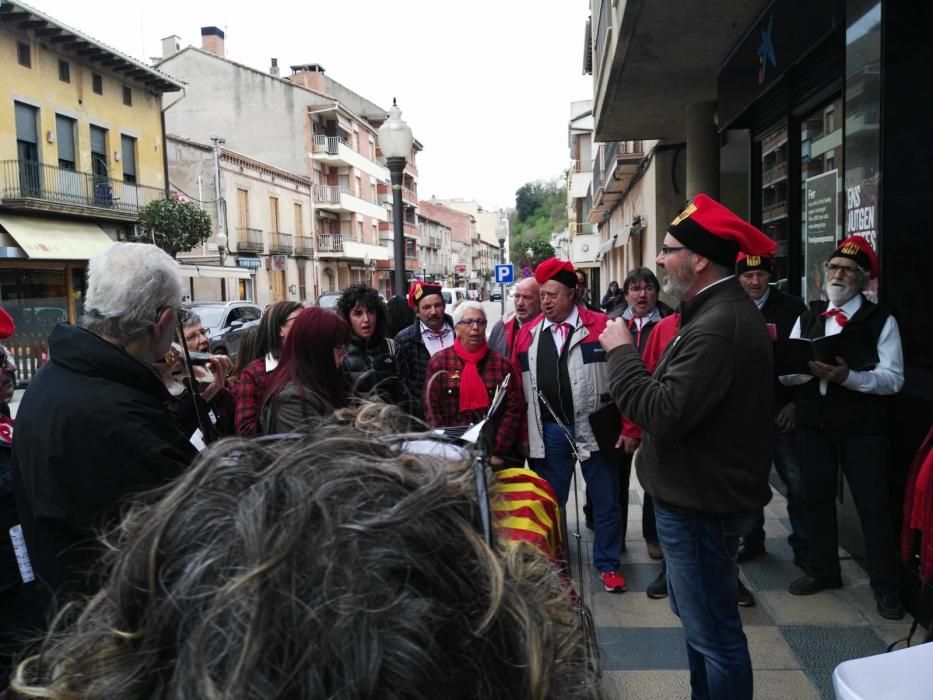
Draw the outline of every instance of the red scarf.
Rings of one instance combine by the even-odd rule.
[[[489,398],[487,390],[478,370],[478,363],[484,359],[488,351],[488,346],[485,342],[479,349],[473,352],[468,351],[457,337],[454,343],[453,348],[455,353],[465,364],[461,375],[460,388],[459,409],[461,413],[473,410],[489,408]]]

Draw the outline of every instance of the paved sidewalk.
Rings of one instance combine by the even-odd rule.
[[[832,671],[842,661],[884,652],[887,644],[908,635],[911,617],[893,623],[878,616],[866,573],[841,550],[844,588],[804,597],[792,596],[785,589],[801,572],[792,564],[792,551],[785,540],[789,530],[784,497],[776,491],[766,510],[766,555],[741,566],[741,577],[758,601],[755,608],[740,608],[754,668],[755,698],[759,700],[833,700]],[[608,698],[671,700],[690,697],[685,643],[679,621],[671,611],[667,600],[650,600],[644,592],[659,570],[659,564],[649,558],[641,530],[642,490],[633,472],[630,491],[627,540],[621,568],[629,589],[624,595],[604,593],[592,570],[590,532],[583,528],[577,530],[573,496],[567,506],[571,556],[576,562],[575,532],[580,531],[587,577],[581,586],[594,616],[601,647],[604,684]],[[582,479],[578,473],[581,509],[583,504]],[[913,640],[923,639],[922,627]]]

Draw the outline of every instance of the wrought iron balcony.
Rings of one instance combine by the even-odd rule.
[[[238,228],[237,250],[243,252],[264,253],[264,244],[262,232],[260,229],[242,227]]]
[[[108,212],[97,214],[116,218],[131,219],[138,217],[139,211],[152,201],[165,198],[165,192],[162,188],[140,185],[95,174],[83,172],[27,160],[0,160],[0,199],[4,205],[35,209],[38,203],[52,203],[75,209],[88,207]]]
[[[279,232],[271,232],[270,237],[270,254],[292,254],[293,248],[292,235]]]
[[[308,236],[297,236],[295,239],[295,244],[294,255],[297,257],[313,257],[314,249],[313,239]]]

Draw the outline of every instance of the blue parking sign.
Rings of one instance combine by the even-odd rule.
[[[514,273],[512,264],[499,264],[495,266],[495,283],[511,283],[514,279]]]

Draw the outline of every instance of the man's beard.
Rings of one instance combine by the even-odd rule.
[[[670,270],[664,277],[662,283],[662,290],[668,294],[680,298],[690,289],[694,281],[689,274],[683,273],[672,274]]]
[[[838,307],[843,305],[854,297],[859,292],[854,284],[841,283],[835,282],[829,282],[826,286],[827,297],[834,306]]]

